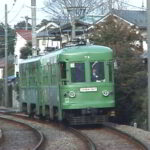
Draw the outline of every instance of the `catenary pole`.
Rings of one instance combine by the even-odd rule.
[[[31,16],[32,20],[32,55],[35,56],[37,55],[37,49],[36,34],[36,0],[31,0],[31,12],[32,18]]]
[[[109,12],[112,13],[112,0],[109,0]]]
[[[28,20],[30,19],[32,19],[27,16],[25,16],[25,21],[26,25],[25,29],[27,32],[28,28]]]
[[[147,21],[148,19],[147,24],[147,30],[148,34],[147,38],[148,44],[148,131],[150,131],[150,0],[147,0]]]
[[[4,90],[5,96],[5,107],[9,106],[8,105],[8,81],[7,83],[8,79],[8,75],[7,70],[8,66],[7,68],[8,63],[7,65],[8,59],[7,53],[8,45],[8,35],[7,31],[8,33],[7,20],[7,6],[5,3],[5,83],[4,88],[5,86]]]

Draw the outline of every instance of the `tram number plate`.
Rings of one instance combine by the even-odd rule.
[[[80,88],[80,92],[93,92],[97,91],[97,87],[92,87],[88,88]]]

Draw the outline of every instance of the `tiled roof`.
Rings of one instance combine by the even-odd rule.
[[[37,38],[40,37],[53,37],[60,36],[60,29],[61,27],[61,32],[64,33],[68,32],[66,33],[68,33],[72,31],[71,23],[67,23],[63,25],[60,25],[62,26],[58,28],[54,28],[47,31],[45,30],[38,33],[37,34]],[[90,25],[87,23],[83,22],[79,20],[77,21],[76,22],[76,32],[78,35],[78,31],[79,32],[83,33],[83,29],[80,29],[80,27],[85,26],[83,27],[87,27]]]
[[[26,40],[29,41],[33,40],[32,39],[32,31],[30,30],[24,30],[20,29],[22,30],[16,30],[16,34],[17,33]]]
[[[146,28],[147,24],[147,12],[145,11],[131,10],[113,10],[113,14],[115,14],[120,17],[127,21],[136,25],[140,28]]]
[[[82,23],[93,24],[97,22],[97,21],[103,18],[103,16],[96,16],[92,15],[94,16],[90,15],[92,16],[86,16],[80,19],[80,21],[84,22]]]

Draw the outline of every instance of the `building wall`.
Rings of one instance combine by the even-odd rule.
[[[148,51],[148,47],[147,38],[147,30],[145,30],[141,31],[141,32],[143,39],[143,49],[144,51]]]
[[[14,62],[15,66],[15,70],[14,74],[16,77],[16,72],[19,72],[19,62],[21,61],[20,56],[21,55],[20,51],[22,47],[24,47],[27,42],[24,38],[22,38],[17,32],[16,34],[16,42],[14,54],[15,60]]]
[[[44,51],[46,48],[47,47],[61,48],[60,47],[60,41],[56,41],[44,39],[38,39],[38,46],[40,50],[40,53],[44,53]]]
[[[4,75],[4,68],[0,68],[0,79],[3,79]]]

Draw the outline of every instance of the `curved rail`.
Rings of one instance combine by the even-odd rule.
[[[10,121],[21,124],[22,125],[26,126],[33,130],[35,134],[39,136],[39,141],[36,145],[32,150],[38,150],[42,144],[44,140],[44,137],[42,133],[41,132],[30,125],[19,121],[13,120],[13,119],[2,116],[0,116],[0,118]]]
[[[39,135],[40,139],[36,146],[31,150],[38,150],[41,146],[44,140],[44,137],[42,133],[38,130],[29,125],[27,125],[31,128],[33,128],[31,129],[35,131],[35,133],[37,133]]]
[[[3,133],[1,128],[0,131],[0,145],[3,140]]]
[[[140,148],[145,150],[149,150],[149,147],[144,143],[133,136],[116,128],[112,126],[107,123],[103,123],[103,126],[108,128],[117,132],[121,135],[122,133],[122,135],[127,137],[131,139],[133,142],[134,140],[134,143],[140,147]]]
[[[81,139],[85,141],[87,143],[88,143],[89,150],[96,150],[96,146],[90,138],[84,134],[73,128],[69,127],[68,128],[69,130],[77,135],[81,137]]]

